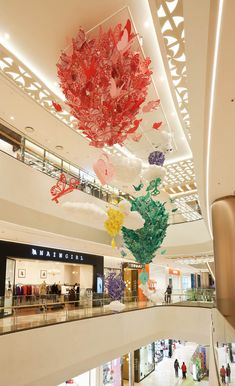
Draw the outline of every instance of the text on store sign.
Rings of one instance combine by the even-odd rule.
[[[84,257],[80,255],[75,254],[67,253],[52,251],[53,252],[46,250],[42,249],[38,249],[32,248],[31,252],[32,256],[40,256],[57,258],[62,259],[64,258],[69,260],[84,261]]]

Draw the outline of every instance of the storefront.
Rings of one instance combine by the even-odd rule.
[[[102,385],[105,386],[121,386],[123,385],[122,374],[122,358],[118,358],[106,363],[103,367],[103,380]]]
[[[2,298],[2,306],[9,307],[13,304],[13,296],[16,299],[21,296],[28,299],[32,296],[40,296],[40,292],[44,285],[44,291],[43,295],[60,293],[62,295],[68,295],[70,291],[75,285],[79,286],[81,291],[99,292],[103,292],[103,256],[93,255],[71,251],[60,250],[32,245],[0,241],[0,295]],[[6,307],[4,314],[5,315],[10,314]]]
[[[194,273],[196,274],[192,273],[191,276],[191,287],[192,289],[197,288],[201,288],[201,278],[200,274]]]
[[[174,343],[172,339],[167,339],[163,340],[159,340],[154,343],[155,347],[155,363],[158,363],[163,360],[164,356],[165,357],[171,358],[173,353],[175,343]]]
[[[169,283],[171,286],[173,290],[181,290],[181,271],[178,269],[173,268],[169,268],[168,271],[168,277]]]
[[[154,343],[142,347],[139,349],[134,351],[134,382],[137,383],[141,382],[144,378],[146,378],[149,374],[155,370],[155,363],[154,358],[155,348]],[[129,362],[128,355],[123,356],[123,379],[128,381],[129,377]]]
[[[140,263],[130,262],[126,262],[122,264],[122,269],[123,279],[126,285],[124,295],[127,301],[132,301],[138,298],[138,300],[146,300],[146,298],[143,293],[139,286],[141,284],[139,276],[143,269],[147,272],[149,272],[149,265],[144,265]]]

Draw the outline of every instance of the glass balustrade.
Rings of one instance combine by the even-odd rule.
[[[118,312],[125,312],[149,308],[151,307],[192,306],[212,308],[215,304],[214,290],[198,290],[197,296],[197,300],[191,298],[188,291],[174,291],[171,296],[170,303],[166,303],[163,293],[159,293],[158,297],[154,300],[141,300],[133,292],[133,296],[123,297],[120,302],[125,306],[121,310],[113,309],[111,302],[113,300],[105,293],[100,294],[89,292],[89,294],[81,290],[82,296],[72,298],[68,295],[23,296],[14,296],[13,301],[13,306],[9,307],[4,306],[0,307],[0,314],[2,317],[0,320],[0,334],[2,334],[54,324],[72,321],[99,316],[116,314]],[[210,292],[210,297],[207,296]]]

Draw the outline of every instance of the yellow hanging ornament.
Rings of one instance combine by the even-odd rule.
[[[112,236],[112,240],[111,244],[114,249],[116,247],[116,243],[114,237],[119,234],[120,231],[123,225],[124,218],[124,214],[120,211],[112,208],[109,208],[107,212],[108,218],[105,222],[104,225],[108,233]]]

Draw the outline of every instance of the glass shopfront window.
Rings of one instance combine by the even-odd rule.
[[[122,364],[121,357],[107,363],[103,366],[103,386],[122,386]]]
[[[155,369],[154,356],[154,350],[155,352],[154,344],[150,344],[146,346],[140,348],[139,353],[139,364],[140,378],[139,376],[140,381],[150,374]]]
[[[4,316],[9,315],[12,313],[12,309],[7,307],[11,307],[12,306],[13,298],[14,281],[15,275],[15,261],[11,259],[7,258],[6,263],[6,267],[5,286],[5,290],[4,307],[6,307],[5,309],[4,310]]]

